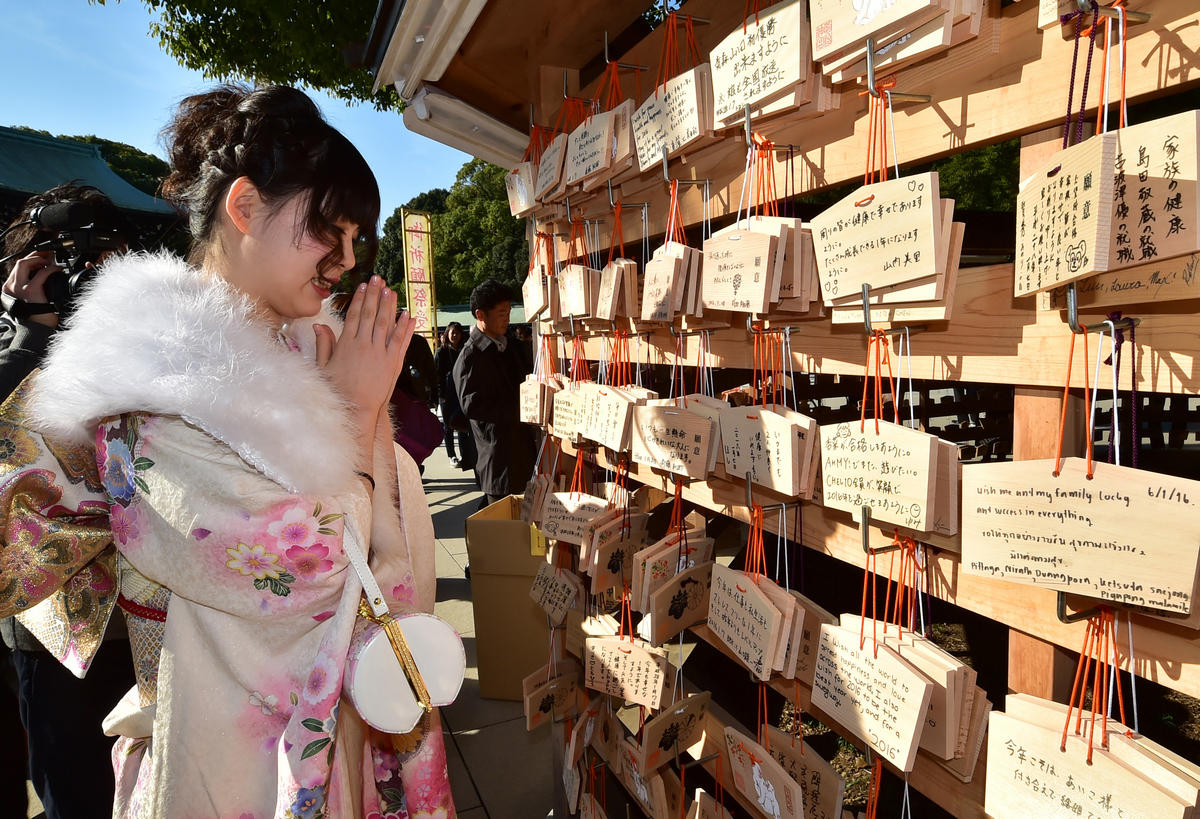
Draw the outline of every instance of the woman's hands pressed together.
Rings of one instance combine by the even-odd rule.
[[[316,325],[317,364],[324,368],[339,391],[351,406],[362,438],[371,441],[381,412],[388,401],[403,367],[406,351],[414,331],[415,322],[405,311],[397,315],[397,295],[377,276],[372,276],[370,282],[360,285],[352,299],[341,336],[336,339],[331,329],[324,325]]]

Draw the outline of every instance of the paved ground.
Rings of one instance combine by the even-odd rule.
[[[468,659],[467,677],[457,702],[441,712],[447,736],[450,775],[456,804],[461,819],[528,819],[548,816],[553,806],[551,747],[549,730],[544,729],[531,733],[526,731],[522,705],[518,702],[484,699],[479,696],[475,658],[474,623],[469,582],[463,577],[467,559],[465,519],[479,507],[480,497],[471,472],[454,469],[442,447],[425,462],[425,488],[435,528],[438,587],[436,613],[455,627],[462,636]]]

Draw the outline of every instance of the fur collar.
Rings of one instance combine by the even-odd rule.
[[[255,317],[249,299],[221,279],[205,275],[173,255],[136,253],[110,260],[83,297],[65,332],[55,334],[31,399],[30,416],[35,426],[49,435],[88,444],[99,419],[131,411],[178,416],[228,445],[251,466],[294,492],[325,492],[344,488],[354,482],[354,441],[348,425],[345,404],[315,364],[313,323],[326,323],[340,333],[341,321],[327,314],[291,323],[284,332],[302,351],[298,354],[279,341],[272,329]]]

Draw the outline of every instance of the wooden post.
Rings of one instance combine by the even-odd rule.
[[[1009,629],[1008,691],[1063,701],[1068,696],[1074,662],[1070,653],[1055,645],[1015,629]],[[1013,433],[1013,458],[1018,461],[1056,457],[1063,396],[1062,389],[1042,387],[1016,387],[1014,395]],[[1058,127],[1021,137],[1020,176],[1023,180],[1036,167],[1061,148],[1062,130]],[[1071,395],[1068,401],[1066,423],[1063,433],[1063,456],[1082,454],[1084,443],[1083,400],[1077,395]],[[1064,343],[1067,338],[1064,324]]]

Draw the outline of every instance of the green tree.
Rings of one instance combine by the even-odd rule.
[[[288,0],[240,0],[234,3],[205,0],[141,0],[158,19],[150,23],[150,31],[165,51],[187,68],[201,71],[207,78],[224,81],[243,80],[262,84],[305,85],[350,101],[369,101],[379,110],[401,108],[401,103],[394,89],[389,86],[372,95],[373,77],[356,63],[370,30],[377,4],[376,0],[340,0],[336,2],[292,2]],[[88,0],[103,6],[106,0]]]
[[[516,295],[527,270],[528,252],[524,222],[510,214],[505,185],[505,169],[479,159],[473,159],[462,166],[446,201],[445,212],[432,216],[435,264],[435,281],[439,303],[464,303],[476,285],[490,278],[495,278],[508,285]]]

